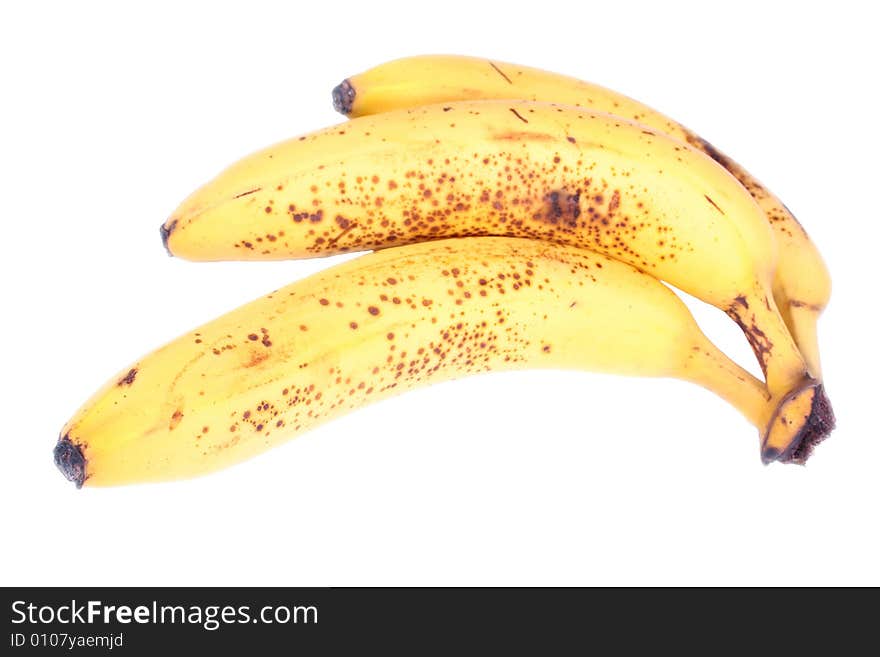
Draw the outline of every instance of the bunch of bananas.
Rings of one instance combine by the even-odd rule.
[[[334,105],[352,120],[280,143],[240,160],[188,197],[161,227],[162,240],[171,255],[197,261],[307,258],[354,251],[374,251],[283,288],[189,332],[123,369],[92,397],[63,428],[53,456],[62,472],[78,485],[110,485],[196,476],[239,462],[337,415],[417,386],[491,370],[563,368],[685,379],[710,389],[734,405],[760,432],[762,460],[802,463],[834,426],[833,415],[822,385],[815,324],[830,295],[830,279],[818,251],[788,209],[746,171],[686,128],[640,103],[605,88],[536,69],[466,57],[424,56],[389,62],[345,81],[333,91]],[[683,303],[661,280],[725,311],[744,331],[765,374],[762,382],[734,363],[706,338]]]

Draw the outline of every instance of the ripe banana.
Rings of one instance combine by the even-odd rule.
[[[291,258],[378,248],[438,238],[471,235],[500,235],[535,238],[589,248],[631,264],[726,311],[744,330],[762,366],[770,392],[776,396],[816,384],[772,300],[771,281],[776,255],[772,232],[760,208],[742,186],[712,159],[685,144],[618,117],[569,107],[523,101],[477,101],[428,106],[365,117],[278,144],[241,160],[186,199],[161,229],[168,249],[173,254],[194,260]],[[818,403],[824,395],[820,387],[814,395]]]
[[[700,331],[684,304],[662,283],[618,261],[577,248],[518,238],[482,237],[421,243],[371,253],[291,284],[185,334],[122,370],[91,398],[63,428],[54,459],[66,477],[79,485],[105,486],[197,476],[240,462],[320,423],[360,406],[423,385],[486,371],[537,368],[572,368],[630,375],[677,377],[704,386],[730,402],[763,433],[763,454],[773,449],[784,460],[803,461],[817,436],[809,395],[787,399],[771,398],[763,384],[725,357]]]
[[[803,228],[784,204],[744,169],[709,143],[680,124],[635,100],[597,85],[534,68],[470,57],[441,55],[409,57],[385,63],[346,80],[332,91],[336,110],[353,117],[367,115],[415,106],[459,100],[494,99],[524,99],[568,104],[617,115],[640,122],[652,129],[686,142],[708,154],[739,180],[763,209],[773,228],[778,245],[778,261],[773,290],[774,298],[813,376],[820,380],[821,375],[816,323],[830,296],[831,286],[829,274],[821,256]]]

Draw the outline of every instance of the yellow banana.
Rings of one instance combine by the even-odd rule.
[[[831,286],[829,274],[820,254],[801,225],[782,202],[743,168],[690,130],[638,101],[597,85],[534,68],[465,56],[431,55],[405,58],[385,63],[346,80],[333,90],[334,106],[342,113],[355,117],[422,105],[459,100],[494,99],[523,99],[570,104],[635,120],[653,129],[686,142],[708,154],[739,180],[763,209],[773,228],[778,246],[778,263],[774,283],[773,294],[787,324],[814,377],[821,378],[816,323],[830,296]]]
[[[817,425],[804,422],[811,410],[808,397],[785,400],[770,397],[763,384],[728,359],[702,334],[684,304],[662,283],[620,262],[577,248],[518,238],[482,237],[421,243],[368,254],[289,285],[187,333],[122,370],[91,398],[65,426],[55,449],[55,463],[76,485],[104,486],[196,476],[240,462],[322,422],[363,405],[415,387],[484,371],[535,368],[573,368],[630,375],[677,377],[704,386],[729,401],[763,433],[764,455],[771,444],[787,460],[803,461],[815,440]],[[800,423],[776,421],[781,414]]]
[[[161,229],[170,253],[195,260],[291,258],[379,248],[437,238],[470,235],[501,235],[535,238],[589,248],[629,263],[726,311],[743,328],[764,370],[770,392],[777,396],[815,384],[772,299],[771,284],[776,252],[772,233],[762,211],[739,183],[712,159],[685,144],[618,117],[570,107],[524,101],[477,101],[428,106],[365,117],[281,143],[242,159],[186,199]]]

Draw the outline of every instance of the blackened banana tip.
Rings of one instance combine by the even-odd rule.
[[[168,223],[163,223],[160,227],[160,234],[163,246],[169,256],[173,257],[173,254],[169,247],[168,242],[170,236],[176,227],[177,223],[176,219]]]
[[[761,456],[761,460],[764,465],[768,465],[773,462],[778,458],[780,453],[779,450],[773,447],[767,447],[762,450]]]
[[[836,419],[832,407],[822,384],[819,384],[816,388],[811,408],[811,412],[803,428],[789,448],[779,456],[778,460],[784,463],[792,463],[803,465],[808,460],[816,446],[827,438],[836,426]]]
[[[351,113],[356,94],[354,87],[350,83],[348,78],[334,88],[332,92],[333,106],[336,111],[347,116]]]
[[[782,451],[774,447],[765,447],[761,454],[762,461],[765,465],[775,461],[804,465],[811,455],[816,446],[826,439],[834,429],[836,425],[836,421],[832,407],[822,384],[817,384],[814,389],[810,413],[803,426],[787,448]]]
[[[81,488],[85,480],[86,468],[86,460],[84,455],[80,446],[72,442],[67,434],[58,441],[53,451],[55,464],[67,480],[74,482],[78,488]]]

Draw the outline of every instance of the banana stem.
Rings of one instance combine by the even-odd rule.
[[[787,328],[772,296],[759,289],[748,296],[739,296],[727,313],[742,329],[759,362],[765,377],[767,390],[774,396],[784,395],[803,386],[805,382],[811,380],[805,361]]]
[[[821,311],[814,306],[786,298],[785,300],[788,312],[787,324],[791,328],[793,336],[807,364],[810,374],[817,380],[822,380],[822,375],[818,344],[817,325],[818,318]]]
[[[700,353],[694,351],[695,356],[688,360],[684,378],[713,392],[739,410],[741,414],[763,434],[774,409],[771,403],[771,397],[764,383],[731,360],[713,345],[707,342],[699,347]]]
[[[761,441],[761,453],[764,464],[777,460],[802,464],[806,461],[814,447],[826,438],[835,427],[835,418],[822,386],[813,379],[804,378],[798,387],[775,395],[760,381],[728,358],[708,341],[702,346],[695,346],[682,377],[714,392],[734,406],[759,430]]]

